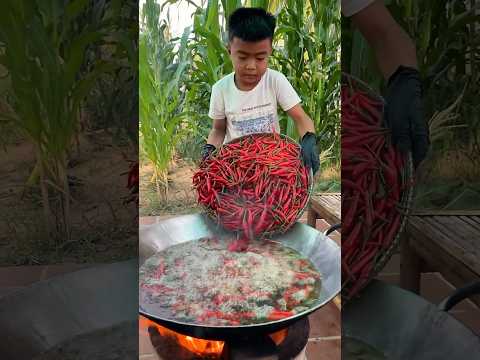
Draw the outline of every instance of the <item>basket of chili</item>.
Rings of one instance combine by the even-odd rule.
[[[214,151],[210,157],[202,162],[199,170],[194,174],[193,183],[198,195],[198,201],[204,208],[210,217],[228,230],[242,233],[248,239],[274,236],[288,231],[302,215],[308,204],[313,188],[313,178],[312,171],[303,165],[299,144],[289,137],[276,133],[258,133],[237,138]]]
[[[345,302],[355,296],[381,271],[397,248],[410,210],[413,194],[413,165],[410,153],[406,157],[398,152],[391,142],[390,131],[383,125],[385,101],[365,83],[348,74],[342,74],[341,101],[342,131],[342,243],[342,297]]]

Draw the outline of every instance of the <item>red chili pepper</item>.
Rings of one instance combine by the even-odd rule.
[[[383,106],[382,102],[374,99],[368,93],[357,88],[353,81],[350,85],[342,85],[341,94],[342,106],[341,110],[342,120],[341,140],[342,146],[342,216],[343,220],[342,263],[342,294],[350,298],[364,287],[380,254],[389,247],[400,226],[401,216],[396,205],[401,199],[403,193],[408,185],[402,183],[401,174],[405,161],[389,141],[390,130],[382,127],[382,116]]]
[[[268,315],[267,319],[271,321],[275,321],[290,317],[294,315],[295,314],[291,311],[284,311],[274,310]]]

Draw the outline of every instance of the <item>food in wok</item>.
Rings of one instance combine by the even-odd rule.
[[[214,326],[231,326],[270,322],[293,316],[309,309],[319,297],[322,278],[312,263],[298,252],[275,241],[252,241],[245,252],[232,252],[228,250],[228,241],[211,238],[204,238],[175,245],[157,253],[145,261],[140,270],[140,301],[146,312],[154,311],[157,316],[180,322]]]

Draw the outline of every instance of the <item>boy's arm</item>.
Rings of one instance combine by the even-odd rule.
[[[211,99],[210,97],[209,117],[213,119],[212,129],[209,134],[206,142],[203,147],[201,155],[203,160],[209,156],[215,149],[222,145],[226,134],[226,128],[225,107],[223,97],[219,88],[218,84],[214,84],[212,88]]]
[[[300,104],[298,103],[285,112],[295,121],[297,129],[301,139],[300,145],[301,145],[302,156],[304,163],[307,167],[311,168],[314,174],[319,170],[319,153],[316,144],[316,140],[314,124],[310,117],[305,112]]]
[[[319,154],[316,145],[316,141],[315,130],[313,122],[305,112],[300,104],[301,100],[300,98],[286,77],[282,74],[277,72],[273,72],[276,76],[276,90],[278,103],[281,107],[295,122],[299,134],[301,138],[300,142],[302,158],[305,166],[312,169],[314,175],[319,170]]]
[[[300,137],[303,137],[305,133],[310,132],[314,133],[315,131],[314,125],[311,119],[304,111],[301,105],[301,99],[291,84],[286,77],[286,76],[278,72],[271,73],[275,76],[275,89],[278,103],[283,110],[294,120]]]
[[[226,131],[226,119],[214,119],[213,121],[212,130],[211,130],[207,139],[207,144],[211,144],[217,148],[223,143],[225,137]]]
[[[415,44],[394,19],[384,4],[382,0],[378,0],[352,16],[352,21],[366,39],[374,51],[380,69],[388,84],[385,96],[386,103],[385,122],[392,131],[392,141],[403,153],[411,150],[414,164],[416,168],[427,154],[430,142],[428,125],[424,118],[422,100],[422,87],[420,75],[417,69],[417,65]]]
[[[401,65],[413,68],[417,68],[416,50],[415,45],[408,35],[399,25],[394,19],[382,1],[376,1],[352,16],[352,21],[365,38],[372,48],[375,54],[380,69],[385,79],[389,79],[397,69]]]
[[[289,116],[294,120],[299,134],[301,139],[307,132],[315,133],[315,130],[313,122],[309,116],[305,112],[300,104],[297,104],[290,109],[286,111]]]
[[[226,119],[213,119],[212,129],[209,134],[207,140],[202,149],[201,154],[202,161],[206,159],[211,153],[223,143],[225,137],[226,131]]]

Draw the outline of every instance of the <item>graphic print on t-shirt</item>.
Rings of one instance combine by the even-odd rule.
[[[242,113],[238,114],[233,114],[231,117],[231,124],[235,131],[243,136],[256,133],[267,132],[271,132],[274,127],[274,111],[271,103],[265,104],[249,108],[242,108]]]

